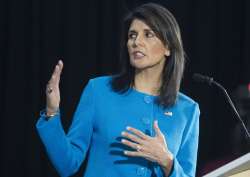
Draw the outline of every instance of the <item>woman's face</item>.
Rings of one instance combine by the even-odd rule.
[[[137,19],[134,19],[131,24],[128,33],[128,37],[127,46],[130,59],[130,64],[137,69],[143,69],[155,67],[163,68],[166,58],[165,56],[169,56],[170,55],[170,51],[169,50],[156,35],[150,27],[142,21]]]

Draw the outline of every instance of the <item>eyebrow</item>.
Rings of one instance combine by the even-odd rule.
[[[150,31],[148,32],[153,32],[153,33],[155,32],[151,29],[145,28],[147,29],[142,30],[147,32]],[[129,33],[137,33],[137,31],[133,29],[132,29],[127,32]]]

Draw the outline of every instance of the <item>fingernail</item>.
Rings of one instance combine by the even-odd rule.
[[[124,151],[124,154],[127,154],[127,151]]]
[[[126,129],[129,130],[130,130],[131,127],[127,126]]]
[[[123,139],[120,141],[124,143],[126,141]]]
[[[124,130],[121,134],[121,135],[125,135],[125,134]]]

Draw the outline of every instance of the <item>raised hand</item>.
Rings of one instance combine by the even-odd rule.
[[[52,115],[56,113],[59,108],[60,100],[60,91],[59,86],[61,73],[63,68],[63,62],[60,60],[59,60],[48,83],[46,87],[46,114],[48,115]]]

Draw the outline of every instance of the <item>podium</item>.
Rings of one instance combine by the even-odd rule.
[[[204,177],[250,177],[250,153],[248,153],[244,155],[221,167],[203,176]]]

